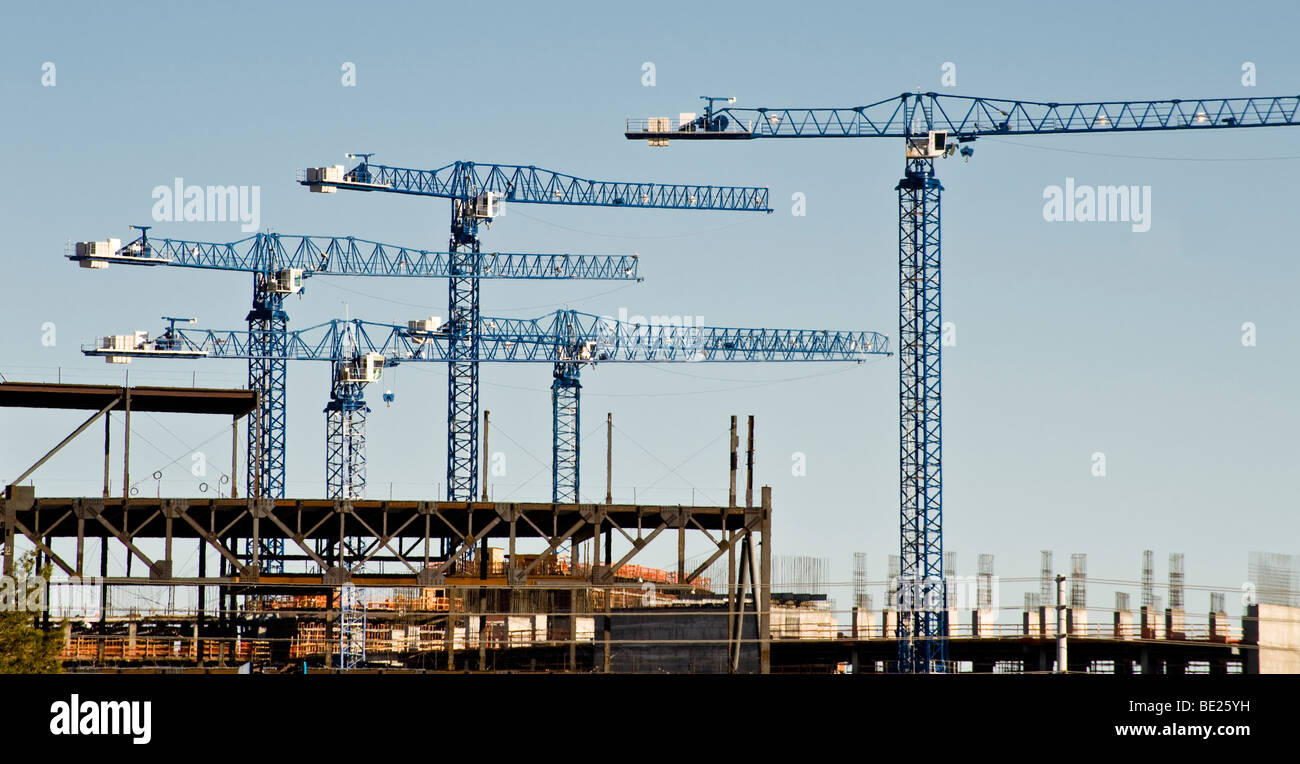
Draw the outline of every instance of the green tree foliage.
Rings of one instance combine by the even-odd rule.
[[[22,605],[35,584],[32,579],[36,560],[29,553],[18,561],[12,600],[6,598],[6,605],[11,605],[0,610],[0,673],[23,674],[58,673],[62,667],[58,657],[63,645],[62,630],[48,632],[37,627],[35,622],[37,614],[26,610]],[[49,569],[41,572],[41,576],[48,581]]]

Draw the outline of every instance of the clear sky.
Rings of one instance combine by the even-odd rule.
[[[596,179],[770,185],[775,215],[516,206],[482,237],[488,250],[641,254],[644,284],[485,282],[483,314],[533,317],[567,305],[594,314],[695,315],[712,325],[897,330],[896,184],[904,161],[897,141],[761,141],[652,148],[622,138],[623,119],[699,111],[699,94],[736,95],[738,106],[857,106],[913,89],[1045,101],[1293,95],[1300,91],[1296,3],[968,3],[699,3],[10,4],[0,25],[0,97],[9,181],[0,193],[5,232],[0,371],[10,380],[107,381],[190,384],[243,385],[241,361],[139,362],[121,368],[79,356],[79,343],[102,334],[159,328],[161,314],[196,316],[203,327],[240,328],[249,304],[249,276],[160,268],[78,269],[62,258],[66,241],[129,237],[128,224],[150,222],[153,187],[173,183],[260,186],[262,226],[282,233],[348,235],[434,249],[446,246],[448,202],[380,194],[311,195],[293,181],[295,168],[345,162],[346,151],[377,152],[376,162],[430,169],[458,160],[531,164]],[[1036,577],[1039,549],[1053,549],[1063,570],[1071,552],[1087,552],[1093,578],[1137,580],[1141,549],[1154,548],[1161,582],[1168,552],[1186,552],[1188,584],[1238,587],[1251,549],[1298,554],[1296,347],[1294,206],[1300,130],[1281,129],[978,140],[972,161],[945,160],[943,318],[956,324],[956,345],[944,350],[945,538],[962,574],[973,574],[977,553],[994,553],[1002,577]],[[604,412],[615,414],[615,500],[724,503],[728,415],[757,415],[758,483],[774,486],[776,553],[830,557],[832,580],[849,581],[853,551],[868,552],[871,578],[884,579],[886,555],[897,552],[897,363],[890,358],[863,365],[603,366],[583,373],[584,496],[602,498]],[[445,370],[407,364],[385,381],[398,397],[390,410],[370,391],[370,496],[432,497],[444,471]],[[494,479],[497,499],[544,500],[550,495],[549,366],[484,366],[482,407],[492,411],[494,450],[506,454],[507,475]],[[445,282],[316,278],[287,306],[294,326],[344,314],[385,322],[446,313]],[[135,475],[165,467],[161,486],[145,479],[141,491],[194,495],[188,455],[197,446],[218,466],[228,461],[227,423],[188,417],[136,417]],[[290,368],[289,494],[321,495],[327,366],[300,363]],[[1076,184],[1150,186],[1151,230],[1136,234],[1128,224],[1044,221],[1044,188]],[[5,411],[0,464],[12,479],[82,418],[82,413]],[[36,473],[41,495],[91,494],[99,489],[98,439],[89,437]],[[237,223],[156,223],[155,235],[229,242],[244,236]],[[807,476],[791,475],[793,454],[806,455]],[[806,216],[791,215],[793,193],[806,195]],[[1112,604],[1101,586],[1090,591],[1093,608]],[[1094,452],[1106,454],[1106,476],[1093,476]],[[355,64],[355,87],[342,86],[344,62]],[[1254,323],[1257,344],[1243,347],[1243,323]],[[1207,594],[1191,593],[1189,609],[1205,610]],[[54,63],[54,87],[42,86],[45,62]],[[1256,86],[1242,84],[1245,62],[1253,64]],[[940,80],[951,61],[957,84]]]

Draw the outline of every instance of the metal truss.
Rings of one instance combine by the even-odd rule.
[[[566,309],[534,319],[478,317],[478,360],[508,363],[554,363],[573,358],[595,363],[766,362],[857,361],[891,353],[889,336],[879,332],[791,329],[696,327],[673,324],[636,324]],[[380,353],[389,367],[406,362],[448,362],[451,358],[452,335],[449,326],[430,332],[403,325],[338,319],[287,333],[282,353],[287,360],[335,361],[343,358],[336,349],[343,335],[356,336],[356,353]],[[83,354],[95,356],[251,358],[257,351],[252,332],[185,328],[173,325],[157,339],[132,349],[104,349],[93,343],[83,346]]]
[[[596,181],[530,166],[494,164],[459,161],[434,170],[420,170],[373,164],[363,161],[344,175],[344,181],[332,183],[301,180],[302,185],[321,185],[367,191],[378,191],[464,200],[486,192],[500,194],[506,202],[585,206],[770,212],[768,188],[755,187]]]
[[[109,257],[69,255],[71,261],[100,260],[138,265],[154,265],[261,273],[288,268],[302,269],[304,277],[315,275],[384,277],[448,278],[452,272],[453,253],[430,251],[350,237],[284,235],[264,232],[236,241],[223,243],[149,237],[145,229],[140,236]],[[638,256],[631,255],[528,254],[492,252],[482,254],[481,266],[473,275],[461,277],[509,279],[591,279],[640,281]]]
[[[374,586],[448,586],[465,598],[492,588],[543,590],[625,587],[637,579],[625,569],[658,540],[669,539],[677,545],[677,574],[666,586],[691,589],[714,563],[726,557],[728,570],[729,654],[739,656],[740,642],[756,643],[762,672],[770,665],[771,492],[764,486],[759,507],[693,507],[644,505],[340,500],[168,498],[164,499],[36,498],[29,490],[0,501],[0,532],[4,539],[4,573],[12,574],[18,537],[35,547],[52,567],[69,576],[86,577],[85,539],[104,538],[99,555],[124,554],[143,562],[148,577],[105,576],[103,586],[217,587],[230,602],[219,607],[218,624],[205,626],[201,607],[197,639],[231,640],[252,623],[235,616],[235,595],[256,598],[264,591],[283,591],[286,586],[343,587],[361,575]],[[341,590],[338,642],[344,668],[365,661],[364,607]],[[616,557],[605,551],[606,563],[571,567],[559,577],[542,565],[568,544],[592,542],[594,561],[602,560],[602,545],[611,533],[628,551]],[[245,544],[257,551],[269,537],[281,540],[293,550],[285,558],[304,564],[305,572],[266,573],[255,559],[246,563],[236,550]],[[506,567],[490,581],[462,565],[484,539],[497,539],[506,547]],[[685,538],[696,533],[714,552],[688,569]],[[176,559],[194,559],[186,540],[200,543],[198,578],[176,571]],[[517,539],[542,541],[541,554],[517,555]],[[392,563],[398,571],[377,577],[365,567],[374,562]],[[202,567],[213,551],[221,558],[220,570],[213,576]],[[445,617],[452,628],[467,614],[451,612]],[[365,540],[364,554],[347,542],[351,537]],[[148,555],[143,547],[161,548],[162,557]],[[445,645],[451,667],[454,639]],[[317,548],[329,548],[335,556],[327,559]],[[193,655],[205,655],[201,644]]]
[[[728,108],[707,111],[704,117],[686,122],[628,119],[624,134],[631,139],[787,138],[910,137],[932,130],[945,130],[966,141],[981,136],[1083,133],[1280,126],[1299,124],[1300,96],[1246,98],[1055,103],[928,93],[905,93],[864,106],[837,108]]]

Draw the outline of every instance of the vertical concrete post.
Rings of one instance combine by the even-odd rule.
[[[445,637],[445,645],[447,657],[445,668],[449,671],[455,671],[455,626],[456,592],[455,588],[447,587],[448,602],[447,623],[444,631]]]
[[[730,482],[728,507],[736,507],[738,459],[738,449],[737,416],[732,415],[730,419],[730,457],[729,461],[730,469]]]
[[[485,587],[480,587],[478,591],[477,608],[479,612],[478,625],[479,671],[486,671],[486,654],[487,612],[488,604],[487,591]],[[488,539],[486,534],[480,539],[479,550],[479,576],[481,581],[486,581],[489,571],[489,554]]]
[[[723,520],[723,536],[727,541],[727,640],[729,656],[731,653],[733,642],[736,638],[736,631],[735,626],[737,619],[736,593],[737,589],[737,574],[735,549],[739,533],[731,534],[726,530],[727,520],[727,514],[724,509]],[[728,664],[730,671],[730,660]]]
[[[577,609],[577,589],[570,587],[569,625],[569,669],[572,673],[577,671],[577,662],[576,652],[578,624]]]
[[[482,486],[481,501],[488,502],[488,478],[490,457],[489,444],[489,421],[490,411],[484,409],[483,416],[483,427],[482,464],[482,475],[481,482]]]
[[[15,511],[7,497],[0,501],[0,518],[3,522],[3,574],[12,578],[15,573],[15,541],[14,528],[16,519]]]
[[[764,674],[770,673],[770,660],[771,638],[770,626],[771,616],[771,550],[772,546],[771,531],[771,487],[765,486],[761,489],[762,512],[762,529],[760,563],[760,641],[760,671]]]
[[[603,668],[603,672],[607,674],[610,673],[611,665],[611,658],[610,651],[611,647],[612,615],[612,588],[606,588],[604,600],[605,609],[604,630]]]
[[[199,585],[197,593],[197,613],[195,629],[197,656],[197,662],[201,668],[204,664],[204,644],[200,637],[205,633],[206,611],[206,586]],[[207,567],[206,563],[207,555],[204,539],[199,538],[198,543],[198,575],[200,579],[206,579]],[[232,474],[232,483],[235,478]]]
[[[733,641],[738,638],[735,626],[738,621],[736,598],[737,586],[735,543],[735,537],[728,538],[727,523],[727,514],[724,510],[723,521],[723,536],[729,540],[727,552],[728,590],[727,635],[729,654],[732,649]],[[730,420],[729,496],[728,508],[736,508],[738,460],[738,447],[737,416],[731,415]],[[729,660],[729,670],[732,665]]]
[[[1057,664],[1056,673],[1066,673],[1068,669],[1067,625],[1066,621],[1065,588],[1066,576],[1057,574],[1056,578],[1057,590],[1056,604],[1057,614]]]
[[[679,510],[677,517],[678,532],[677,537],[677,569],[676,582],[679,586],[685,583],[686,573],[685,563],[686,539],[686,512]]]
[[[165,518],[164,523],[165,528],[164,549],[164,560],[166,564],[166,570],[167,578],[171,579],[173,575],[172,571],[174,566],[173,557],[173,518],[169,516]],[[150,574],[153,574],[151,569]]]
[[[607,412],[607,455],[606,464],[607,472],[605,501],[607,505],[612,503],[612,412]]]
[[[517,524],[518,514],[512,510],[509,527],[508,556],[506,567],[507,583],[513,590],[516,586],[517,565],[516,552]]]
[[[104,443],[104,463],[103,486],[103,498],[107,499],[110,495],[110,442],[111,430],[110,426],[111,418],[111,411],[105,414]]]
[[[754,415],[748,416],[748,434],[747,451],[746,474],[746,489],[745,504],[746,508],[753,508],[753,477],[754,455]]]
[[[230,498],[237,498],[238,470],[238,416],[232,417],[231,464],[230,483],[231,481],[231,491]]]
[[[597,570],[601,563],[602,540],[601,537],[601,519],[598,514],[593,525],[592,535],[592,555],[591,562],[589,566],[589,578],[594,583],[598,582]]]
[[[326,594],[326,615],[324,648],[324,658],[325,668],[329,669],[333,664],[334,631],[335,616],[334,612],[335,600],[334,590],[332,587]],[[342,662],[341,654],[338,661],[341,668]]]
[[[84,577],[84,559],[85,537],[85,519],[81,517],[77,517],[77,532],[76,555],[75,572],[78,577]]]
[[[124,404],[125,408],[124,423],[123,496],[123,505],[124,513],[126,505],[129,501],[130,479],[130,463],[131,405],[131,392],[128,386],[124,392]],[[128,560],[131,558],[128,553]]]

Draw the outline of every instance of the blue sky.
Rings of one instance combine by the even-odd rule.
[[[649,148],[621,137],[623,119],[699,110],[699,94],[736,95],[739,106],[854,106],[913,89],[1051,101],[1295,95],[1300,79],[1292,37],[1300,12],[1294,3],[1092,3],[1065,11],[1039,3],[805,4],[493,4],[487,16],[478,5],[307,3],[299,4],[28,5],[6,8],[0,31],[0,88],[10,181],[0,193],[7,237],[0,370],[8,379],[121,380],[122,369],[79,356],[78,343],[100,334],[159,328],[159,315],[195,315],[205,327],[239,328],[249,303],[248,276],[165,269],[79,270],[61,257],[66,241],[129,236],[128,224],[148,223],[156,184],[260,185],[262,225],[282,233],[341,234],[441,250],[446,243],[447,202],[373,194],[310,195],[293,181],[295,168],[344,162],[345,151],[377,151],[376,162],[431,169],[459,159],[531,164],[596,179],[770,185],[774,215],[516,207],[483,237],[485,248],[529,252],[640,253],[645,283],[485,283],[483,313],[534,317],[566,305],[586,312],[699,315],[709,325],[897,330],[896,191],[903,153],[895,141],[762,141]],[[1137,580],[1141,549],[1156,549],[1160,581],[1168,551],[1186,552],[1189,584],[1238,587],[1251,549],[1297,553],[1295,353],[1293,204],[1300,129],[979,140],[973,160],[940,162],[944,199],[944,319],[957,324],[957,344],[944,352],[945,537],[964,575],[988,552],[1003,577],[1037,576],[1038,550],[1088,553],[1093,578]],[[758,416],[758,482],[775,490],[777,553],[828,556],[833,581],[849,581],[853,551],[868,552],[872,579],[884,578],[886,555],[897,552],[897,364],[890,358],[863,365],[604,366],[584,373],[585,494],[603,494],[603,414],[614,412],[616,500],[725,502],[728,415]],[[386,410],[371,390],[370,495],[431,496],[443,472],[444,371],[404,365],[388,381],[398,403]],[[497,498],[543,499],[549,495],[549,367],[484,367],[482,406],[492,411],[494,450],[507,454]],[[343,314],[383,321],[446,313],[445,283],[315,279],[287,308],[298,327]],[[1080,184],[1151,186],[1152,230],[1134,234],[1126,224],[1045,222],[1042,191],[1070,177]],[[289,493],[322,493],[325,366],[300,364],[290,369]],[[196,417],[138,418],[132,472],[150,474],[229,425]],[[5,412],[9,431],[39,433],[0,442],[0,465],[15,476],[77,422],[81,414]],[[239,361],[157,362],[131,364],[132,382],[241,385],[246,373]],[[38,492],[60,496],[98,490],[97,444],[90,438],[40,470]],[[223,241],[243,238],[237,223],[159,223],[155,235]],[[141,489],[191,495],[197,482],[180,461]],[[940,87],[944,62],[956,64],[957,86]],[[341,65],[356,63],[356,87],[341,86]],[[793,453],[807,455],[807,477],[790,474]],[[1091,454],[1106,453],[1107,476],[1093,477]],[[1256,324],[1257,346],[1242,347],[1242,323]],[[41,87],[43,62],[56,64],[56,86]],[[41,345],[44,322],[56,323],[57,344]],[[806,195],[807,215],[791,215],[793,193]],[[1254,63],[1257,86],[1242,85],[1243,62]],[[655,64],[655,86],[642,86],[643,62]],[[228,442],[217,436],[212,461],[225,462]],[[1093,589],[1093,607],[1111,605],[1104,588]],[[1192,592],[1189,607],[1203,611],[1208,596]]]

